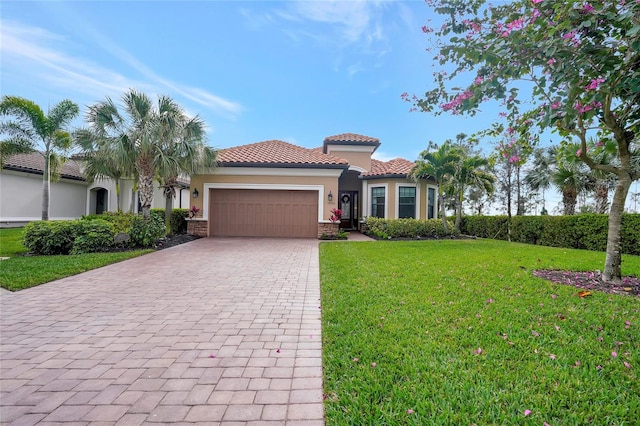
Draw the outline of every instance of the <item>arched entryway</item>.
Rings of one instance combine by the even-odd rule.
[[[90,203],[89,214],[101,214],[106,211],[108,211],[108,189],[98,187],[91,189],[90,194]]]

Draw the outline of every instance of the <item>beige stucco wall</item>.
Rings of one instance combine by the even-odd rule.
[[[389,219],[398,219],[398,188],[401,186],[414,186],[417,188],[416,193],[416,208],[417,218],[422,219],[427,219],[427,213],[428,202],[427,193],[427,188],[431,187],[437,190],[435,183],[430,181],[422,181],[417,184],[411,180],[387,178],[385,179],[371,179],[363,181],[363,192],[362,196],[363,204],[363,216],[369,216],[371,213],[371,187],[386,187],[386,193],[385,205],[386,213],[385,217]],[[437,213],[437,197],[436,199],[435,209]]]
[[[355,166],[362,169],[366,171],[371,171],[371,152],[373,149],[373,147],[358,147],[358,148],[368,150],[365,152],[361,151],[347,150],[353,147],[346,147],[342,149],[338,146],[330,145],[328,148],[328,153],[333,156],[339,157],[347,160],[350,166]]]
[[[208,217],[208,206],[202,206],[208,197],[204,196],[206,189],[212,184],[230,185],[239,189],[245,186],[249,186],[253,189],[259,189],[262,185],[266,189],[275,189],[280,186],[286,189],[294,189],[298,187],[302,190],[311,187],[318,187],[320,200],[321,220],[329,221],[330,210],[337,207],[338,179],[341,169],[322,170],[312,169],[280,169],[283,174],[290,173],[295,175],[277,175],[275,169],[269,169],[251,168],[250,174],[240,174],[228,175],[226,168],[219,168],[218,173],[205,175],[191,175],[191,192],[197,188],[200,194],[196,200],[191,196],[189,204],[197,206],[201,210],[200,214],[204,217]],[[333,201],[329,203],[327,195],[331,192],[333,196]],[[321,176],[330,172],[336,176]]]
[[[27,222],[41,219],[42,211],[42,175],[24,173],[2,170],[0,174],[0,221],[3,227],[12,222]],[[87,187],[85,182],[62,179],[59,181],[51,184],[50,193],[50,206],[49,215],[51,220],[75,219],[85,214],[87,195]]]

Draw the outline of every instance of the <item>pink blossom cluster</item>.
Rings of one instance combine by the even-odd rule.
[[[469,28],[469,31],[466,37],[468,41],[469,40],[473,37],[472,36],[481,32],[482,28],[481,24],[477,22],[466,19],[462,22]]]
[[[551,109],[555,110],[556,109],[560,109],[562,104],[561,103],[560,101],[556,101],[551,103]]]
[[[562,37],[575,47],[577,47],[580,45],[580,41],[576,36],[578,31],[574,30],[563,35]]]
[[[541,12],[536,8],[534,8],[531,15],[530,22],[531,23],[533,23],[540,15],[541,17]]]
[[[583,6],[582,10],[589,13],[594,12],[595,8],[594,10],[593,6],[588,3],[585,3]]]
[[[507,161],[512,164],[518,163],[521,159],[516,151],[516,142],[513,138],[507,145],[501,144],[499,148],[503,157]]]
[[[600,102],[596,101],[591,102],[586,104],[582,104],[580,101],[576,101],[574,108],[577,112],[582,114],[592,110],[595,108],[599,108],[603,105]]]
[[[510,22],[505,26],[501,23],[497,24],[496,32],[502,37],[509,37],[510,33],[516,30],[523,29],[525,22],[523,17],[522,17]]]
[[[454,113],[457,113],[461,105],[464,100],[472,98],[474,94],[471,90],[467,90],[460,94],[456,95],[452,101],[439,106],[442,110],[447,111],[453,110]]]
[[[604,82],[606,80],[602,78],[595,78],[597,79],[593,79],[586,87],[586,90],[596,90],[599,88],[600,84]]]

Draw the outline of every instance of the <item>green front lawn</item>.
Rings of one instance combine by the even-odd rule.
[[[22,245],[22,228],[2,228],[0,232],[0,257],[10,257],[9,259],[0,261],[0,287],[13,291],[27,288],[104,266],[148,253],[154,250],[139,250],[115,253],[97,253],[68,256],[24,256],[28,250]]]
[[[537,425],[604,424],[635,425],[640,414],[640,298],[595,292],[588,298],[579,298],[577,288],[547,282],[531,275],[533,269],[601,270],[604,260],[604,253],[535,246],[488,240],[324,243],[320,244],[326,424],[331,425],[356,424],[384,425],[407,424],[423,425],[430,424],[526,424]],[[640,277],[640,256],[623,256],[623,273]]]
[[[22,243],[23,233],[23,228],[0,228],[0,257],[11,257],[26,254],[28,250],[24,246]]]

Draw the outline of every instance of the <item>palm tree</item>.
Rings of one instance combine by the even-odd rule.
[[[546,211],[545,198],[545,191],[552,185],[551,176],[556,167],[557,148],[553,146],[545,148],[539,148],[533,151],[533,168],[528,171],[524,178],[525,183],[534,191],[541,190],[542,196],[543,211]]]
[[[216,151],[204,143],[205,137],[205,122],[198,116],[189,118],[175,102],[173,108],[174,113],[161,119],[159,129],[163,152],[167,161],[161,162],[157,174],[157,178],[162,188],[165,199],[165,220],[168,234],[170,230],[170,221],[172,212],[173,200],[177,194],[175,188],[180,174],[189,174],[214,170],[216,159]],[[174,102],[167,98],[166,103]]]
[[[118,110],[118,106],[109,98],[90,107],[86,118],[100,150],[116,159],[116,163],[126,172],[131,171],[137,182],[143,216],[149,218],[153,198],[154,180],[159,180],[165,188],[165,194],[175,195],[174,189],[166,189],[168,185],[173,185],[181,173],[190,173],[200,166],[212,166],[211,149],[204,145],[204,124],[198,117],[189,118],[174,100],[166,96],[159,96],[156,106],[147,95],[131,89],[122,96],[122,113]]]
[[[494,185],[496,178],[485,169],[489,166],[489,160],[477,155],[464,157],[462,155],[456,166],[456,171],[453,177],[453,185],[456,197],[456,215],[455,228],[460,230],[462,215],[462,206],[467,189],[472,188],[491,194],[494,190]]]
[[[428,150],[423,151],[411,172],[410,177],[416,181],[429,178],[434,180],[438,185],[438,199],[444,228],[448,233],[449,227],[446,218],[446,211],[444,187],[449,183],[456,172],[456,163],[460,161],[461,153],[459,149],[456,149],[451,146],[451,141],[447,140],[439,147],[431,142]],[[435,152],[430,150],[435,148]]]
[[[563,212],[564,215],[574,215],[577,202],[578,189],[580,185],[580,178],[576,167],[572,165],[562,165],[557,170],[552,177],[552,182],[562,194]]]
[[[603,171],[598,169],[590,169],[590,175],[593,182],[593,187],[595,203],[595,212],[599,214],[606,214],[609,209],[609,191],[614,189],[616,184],[615,175]],[[595,163],[603,165],[611,165],[615,163],[617,155],[616,156],[617,144],[613,141],[597,143],[593,140],[589,140],[589,149],[594,152],[593,159]]]
[[[79,109],[77,105],[69,100],[64,100],[54,106],[46,115],[39,106],[32,101],[16,96],[3,96],[0,102],[0,116],[10,116],[14,119],[0,122],[0,133],[8,135],[8,138],[0,142],[0,166],[4,163],[5,158],[13,154],[35,152],[40,152],[44,159],[42,202],[42,221],[49,220],[50,200],[51,169],[52,161],[57,165],[57,154],[69,149],[72,143],[70,134],[64,130],[79,113]]]
[[[117,210],[121,212],[121,185],[122,179],[134,177],[135,172],[131,166],[126,162],[119,161],[116,155],[108,149],[112,144],[106,143],[96,138],[94,133],[89,129],[78,129],[73,134],[74,142],[81,150],[81,157],[84,163],[83,173],[88,182],[92,183],[96,180],[101,179],[112,179],[115,184]]]

